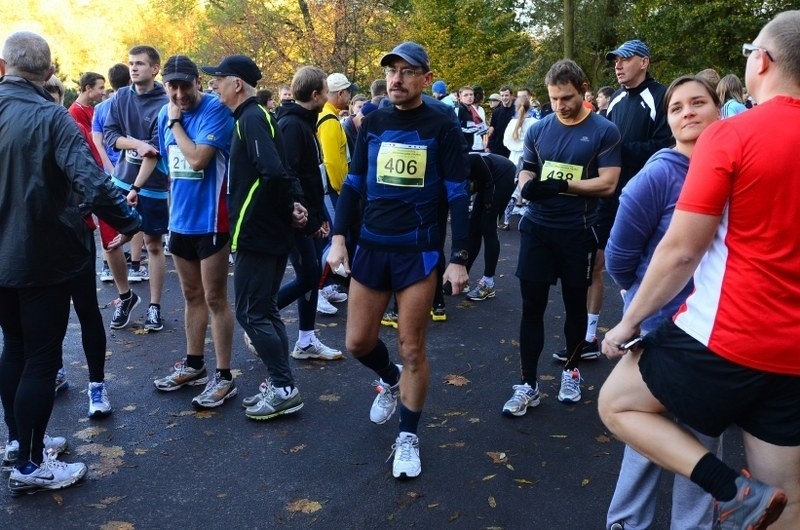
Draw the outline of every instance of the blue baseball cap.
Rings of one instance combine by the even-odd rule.
[[[447,87],[446,83],[442,80],[437,80],[439,81],[434,82],[432,86],[432,91],[433,93],[442,94],[447,94]]]
[[[607,53],[605,58],[608,60],[612,60],[618,57],[621,58],[629,58],[635,56],[646,57],[650,58],[650,51],[647,45],[640,40],[631,40],[625,42],[615,50]]]
[[[406,41],[396,46],[391,52],[383,56],[380,62],[380,66],[387,66],[393,59],[398,58],[404,60],[413,66],[423,68],[425,72],[430,71],[428,54],[423,47],[417,43],[412,41]]]

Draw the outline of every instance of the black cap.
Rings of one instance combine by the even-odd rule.
[[[162,80],[166,83],[177,81],[192,83],[199,77],[199,72],[196,64],[184,55],[175,55],[167,59],[162,71]]]
[[[383,56],[380,62],[380,66],[387,66],[394,59],[399,57],[407,62],[411,65],[417,67],[422,67],[427,73],[430,69],[428,56],[427,53],[423,47],[417,43],[412,41],[406,41],[396,46],[391,52]]]
[[[201,67],[202,71],[213,76],[221,77],[228,76],[233,76],[241,79],[250,86],[255,87],[257,83],[262,77],[261,71],[251,58],[241,55],[232,55],[223,59],[221,63],[217,66],[207,66]]]

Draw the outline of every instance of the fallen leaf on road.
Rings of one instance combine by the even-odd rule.
[[[488,499],[488,505],[492,508],[496,508],[497,506],[497,504],[495,499],[493,496],[489,496]]]
[[[426,505],[428,506],[426,507],[430,509],[438,507],[440,505],[437,503],[433,504]]]
[[[533,484],[533,482],[525,479],[517,478],[519,479],[514,479],[515,481],[516,482],[520,484],[531,485]]]
[[[599,443],[608,443],[610,442],[610,438],[608,436],[602,435],[600,435],[596,437],[596,441]]]
[[[96,437],[100,434],[106,431],[106,429],[101,427],[90,427],[77,432],[73,436],[77,438],[87,442]]]
[[[216,412],[211,411],[207,410],[203,410],[195,412],[195,417],[199,419],[208,419],[216,415]]]
[[[137,455],[143,455],[147,453],[149,451],[146,449],[141,448],[137,448],[135,449],[134,450],[134,454]]]
[[[515,471],[514,467],[510,464],[506,464],[506,466],[505,467],[511,471]]]
[[[296,453],[300,451],[301,451],[307,447],[306,444],[303,444],[292,447],[290,450],[291,453]]]
[[[464,386],[472,382],[461,375],[449,374],[444,377],[443,383],[446,384],[459,387]]]
[[[581,482],[581,486],[583,487],[587,486],[590,482],[590,480],[584,478]]]
[[[491,474],[491,475],[484,476],[482,480],[485,481],[491,480],[496,477],[496,474]]]
[[[135,530],[135,525],[132,523],[120,521],[110,521],[100,526],[100,530]]]
[[[314,513],[320,510],[322,506],[319,502],[313,501],[306,499],[299,499],[288,504],[286,507],[287,510],[293,513],[304,513],[309,514]]]
[[[337,402],[341,399],[339,395],[333,394],[326,394],[319,396],[319,401],[329,402]]]
[[[137,407],[134,405],[129,405],[127,406],[122,408],[123,411],[127,411],[128,412],[136,410]]]
[[[149,330],[144,328],[134,329],[133,333],[137,335],[142,335],[149,334]]]
[[[507,457],[506,453],[502,452],[487,452],[486,454],[492,459],[492,463],[497,464],[505,464],[507,461]]]
[[[408,493],[407,491],[407,496],[413,498],[419,498],[423,496],[423,495],[417,492],[413,491],[409,491]]]
[[[455,443],[451,443],[439,445],[439,448],[462,448],[466,445],[464,442],[453,442]]]
[[[566,435],[558,434],[554,434],[549,436],[552,438],[557,439],[565,439],[569,436]]]
[[[53,494],[52,496],[59,506],[63,506],[63,498],[59,495],[57,494]]]
[[[479,418],[470,418],[468,419],[469,423],[477,423],[481,421]]]
[[[448,523],[449,522],[452,522],[456,520],[460,517],[460,513],[458,512],[454,512],[450,515]]]
[[[542,381],[550,381],[555,379],[555,377],[554,376],[546,375],[542,375],[538,378]]]

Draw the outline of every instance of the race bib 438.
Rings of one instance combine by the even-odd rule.
[[[550,161],[549,160],[544,163],[542,169],[540,179],[542,181],[549,179],[576,181],[582,180],[583,172],[583,166]]]

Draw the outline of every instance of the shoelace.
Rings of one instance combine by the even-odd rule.
[[[103,399],[103,394],[105,389],[104,386],[93,386],[91,389],[91,399],[93,403],[102,403]]]
[[[404,439],[396,442],[392,446],[390,454],[386,461],[387,462],[391,459],[396,452],[399,454],[399,459],[402,461],[407,461],[411,460],[411,453],[413,449],[413,439]]]
[[[391,386],[381,380],[375,380],[371,383],[377,393],[381,396],[383,402],[389,399],[394,399],[394,395]]]
[[[272,402],[274,397],[275,391],[272,385],[270,380],[265,380],[267,381],[261,383],[259,388],[261,395],[260,401],[268,403]]]
[[[153,322],[157,322],[160,318],[159,309],[154,306],[149,306],[148,311],[148,320],[152,321]]]
[[[529,387],[529,385],[515,385],[512,387],[514,391],[513,399],[519,401],[529,401],[532,396],[532,393],[535,393],[532,388]]]

